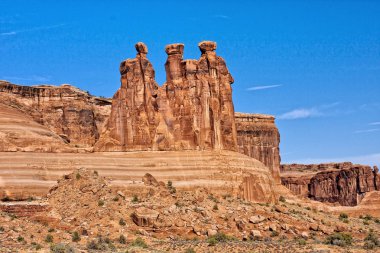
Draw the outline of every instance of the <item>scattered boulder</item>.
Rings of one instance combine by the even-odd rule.
[[[134,223],[139,226],[146,227],[153,226],[154,223],[157,219],[159,215],[159,212],[154,210],[143,207],[140,207],[133,212],[131,217]]]

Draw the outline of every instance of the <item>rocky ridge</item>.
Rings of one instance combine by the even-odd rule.
[[[2,208],[0,214],[0,238],[3,253],[16,248],[23,251],[34,251],[36,247],[45,249],[62,244],[80,250],[93,250],[98,249],[103,251],[132,250],[139,252],[155,252],[159,250],[168,250],[182,252],[191,247],[197,252],[225,252],[226,248],[243,252],[254,250],[268,250],[272,251],[291,248],[294,252],[313,252],[317,249],[341,252],[339,248],[326,245],[320,242],[337,231],[351,233],[356,242],[351,247],[357,252],[364,252],[362,244],[364,237],[370,230],[379,233],[380,226],[374,222],[364,226],[360,219],[350,218],[349,224],[339,220],[338,216],[327,213],[322,209],[311,209],[310,205],[284,198],[275,205],[261,205],[243,201],[230,195],[211,194],[206,188],[199,188],[194,191],[179,190],[172,185],[170,180],[164,182],[157,180],[150,174],[145,174],[141,180],[144,186],[139,192],[124,191],[111,188],[109,179],[104,178],[95,171],[80,169],[62,177],[45,198],[37,202],[26,202],[31,206],[40,204],[49,207],[36,210],[34,215],[19,217],[10,209]],[[146,245],[134,243],[139,236]],[[2,202],[0,206],[7,205]]]
[[[282,184],[292,191],[296,195],[310,198],[318,201],[334,203],[338,203],[345,206],[354,206],[360,203],[366,193],[380,190],[380,177],[377,166],[373,167],[362,165],[356,165],[349,162],[343,163],[318,164],[306,165],[299,164],[285,165],[281,165],[281,178]]]

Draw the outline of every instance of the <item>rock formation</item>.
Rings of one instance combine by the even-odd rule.
[[[237,136],[239,152],[252,157],[264,163],[271,171],[275,181],[279,184],[281,183],[279,169],[280,171],[280,155],[279,151],[280,135],[275,123],[275,118],[269,115],[253,114],[235,113],[235,119],[237,131]]]
[[[205,41],[198,44],[202,54],[199,60],[183,60],[184,44],[172,44],[167,46],[165,50],[168,56],[165,66],[167,74],[167,81],[162,87],[158,87],[154,80],[154,71],[146,56],[148,51],[146,46],[141,42],[136,44],[137,54],[136,59],[129,59],[121,63],[120,72],[122,76],[121,81],[122,85],[113,98],[112,110],[109,120],[107,129],[95,147],[97,151],[154,150],[209,150],[216,149],[237,150],[237,137],[231,86],[233,80],[223,59],[215,54],[216,42]]]
[[[27,117],[32,119],[43,128],[48,129],[56,135],[60,136],[63,142],[69,143],[73,146],[85,148],[92,147],[99,138],[99,133],[103,131],[103,125],[109,114],[111,102],[106,99],[95,97],[70,85],[54,86],[21,86],[12,84],[8,82],[0,81],[0,102],[8,111],[13,110],[19,115],[23,114]],[[54,151],[55,149],[46,148],[47,151]],[[34,151],[30,147],[27,151]],[[7,132],[8,136],[11,132]]]
[[[291,190],[294,194],[323,202],[338,203],[345,206],[355,206],[359,204],[366,193],[373,191],[380,190],[380,177],[376,165],[373,169],[369,166],[359,165],[355,165],[346,161],[345,163],[317,164],[308,165],[294,164],[281,166],[281,176],[282,184]]]

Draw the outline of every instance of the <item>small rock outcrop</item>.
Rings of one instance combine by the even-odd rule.
[[[362,165],[355,165],[349,162],[343,163],[316,164],[306,165],[299,164],[285,165],[281,165],[281,178],[282,184],[292,191],[294,194],[323,202],[337,203],[344,206],[354,206],[358,205],[367,193],[373,191],[380,190],[380,177],[377,166],[373,167]]]

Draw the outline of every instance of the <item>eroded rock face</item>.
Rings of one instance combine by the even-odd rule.
[[[311,198],[318,201],[334,203],[338,203],[345,206],[355,206],[359,204],[365,195],[366,193],[380,189],[379,185],[380,176],[379,176],[377,167],[371,168],[370,166],[358,165],[354,165],[351,163],[348,162],[344,163],[318,164],[307,165],[295,164],[281,166],[281,176],[282,184],[284,185],[297,195]]]
[[[202,54],[199,60],[183,60],[184,44],[173,44],[166,46],[165,50],[168,56],[165,66],[167,77],[167,81],[162,87],[158,87],[154,80],[154,71],[146,55],[148,51],[146,46],[142,43],[136,44],[137,54],[136,58],[123,61],[120,68],[122,86],[113,97],[112,110],[108,124],[108,128],[96,146],[96,150],[104,151],[127,150],[194,150],[217,149],[237,150],[237,137],[231,86],[233,79],[227,68],[223,59],[216,55],[216,42],[205,41],[198,44]]]
[[[8,82],[0,81],[0,96],[1,104],[15,110],[20,114],[24,113],[27,117],[31,117],[36,123],[41,125],[61,137],[63,142],[69,143],[73,146],[88,148],[93,146],[99,137],[99,133],[103,131],[104,123],[110,112],[111,102],[106,99],[95,97],[70,85],[54,86],[21,86],[12,84]],[[50,151],[55,149],[46,149]]]
[[[271,171],[276,183],[280,184],[281,183],[279,171],[280,169],[280,155],[279,151],[280,135],[275,123],[275,118],[269,115],[255,114],[235,113],[235,117],[237,132],[238,148],[240,153],[242,153],[252,157],[262,162],[269,167]]]

